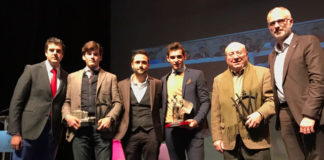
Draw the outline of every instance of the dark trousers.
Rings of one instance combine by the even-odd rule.
[[[91,127],[82,127],[75,131],[75,136],[72,141],[72,145],[73,155],[75,160],[94,160],[92,159],[99,160],[111,160],[112,156],[112,139],[107,139],[103,138],[101,133],[97,131],[95,127],[89,126]]]
[[[169,155],[171,160],[185,160],[186,158],[186,153],[189,160],[203,160],[204,158],[204,138],[196,137],[197,130],[190,130],[182,128],[165,128],[165,141],[168,149]]]
[[[237,136],[234,150],[224,150],[224,160],[271,160],[270,152],[269,148],[265,149],[248,149],[244,144],[240,136]]]
[[[125,157],[128,160],[141,160],[143,155],[144,160],[158,160],[160,146],[160,142],[157,140],[156,135],[154,129],[151,129],[151,130],[147,132],[142,129],[138,129],[136,132],[130,133],[121,141],[123,146]]]
[[[297,124],[292,115],[288,107],[281,109],[279,114],[281,129],[281,134],[288,154],[288,158],[291,160],[324,160],[324,126],[319,126],[317,122],[315,125],[315,133],[309,134],[310,135],[305,135],[299,132],[299,124]]]
[[[23,144],[22,149],[14,152],[13,155],[13,160],[54,160],[55,154],[56,154],[57,146],[54,141],[50,122],[48,122],[44,128],[40,136],[35,140],[31,140],[23,139]]]

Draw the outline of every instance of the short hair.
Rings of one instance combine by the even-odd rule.
[[[103,49],[100,44],[94,41],[89,41],[87,42],[86,42],[83,46],[81,50],[82,51],[82,55],[84,55],[86,52],[91,51],[97,49],[99,49],[99,54],[102,55],[103,51]]]
[[[64,52],[65,46],[62,40],[56,37],[51,37],[49,38],[48,38],[45,44],[45,48],[44,46],[45,50],[45,52],[47,52],[48,46],[49,44],[53,43],[57,45],[61,45],[63,50],[63,54]]]
[[[143,49],[139,49],[141,50],[137,50],[133,52],[131,59],[131,64],[133,61],[135,56],[139,54],[145,55],[147,57],[148,61],[149,64],[150,60],[150,59],[147,52]]]
[[[167,48],[167,56],[169,56],[169,54],[171,51],[180,50],[182,51],[182,55],[185,55],[186,53],[186,52],[183,46],[178,42],[173,42],[169,44]]]

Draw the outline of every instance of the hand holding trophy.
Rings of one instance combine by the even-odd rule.
[[[192,110],[193,106],[193,105],[191,102],[187,101],[180,96],[176,95],[175,94],[171,102],[173,104],[171,104],[173,108],[172,110],[173,112],[173,122],[169,123],[164,126],[167,128],[171,127],[188,126],[189,124],[189,122],[186,122],[185,119],[185,114],[190,114]]]

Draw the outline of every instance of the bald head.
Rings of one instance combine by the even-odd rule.
[[[247,52],[245,45],[241,43],[237,42],[231,42],[225,49],[226,56],[229,52],[230,53],[234,51],[240,51]]]
[[[238,73],[247,65],[248,61],[248,53],[244,44],[237,42],[232,42],[226,47],[225,52],[226,57],[225,55],[226,62],[231,70],[234,72]]]
[[[269,23],[270,18],[273,17],[279,17],[291,19],[292,18],[291,15],[290,11],[287,8],[283,7],[276,7],[271,10],[269,12],[267,16],[267,20]]]

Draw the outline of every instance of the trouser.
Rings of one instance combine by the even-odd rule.
[[[53,135],[51,127],[50,121],[48,121],[43,130],[40,136],[35,140],[31,140],[23,139],[23,145],[21,150],[15,151],[14,150],[13,156],[13,160],[54,160],[57,148],[57,145],[55,144]]]
[[[198,137],[196,137],[196,133],[198,132],[196,129],[192,130],[190,130],[182,128],[165,128],[165,141],[168,149],[169,155],[171,160],[185,160],[186,158],[185,152],[186,153],[189,160],[203,160],[204,158],[204,138]]]
[[[72,145],[73,155],[75,160],[94,160],[92,159],[99,160],[111,160],[112,156],[112,139],[107,139],[103,138],[101,133],[97,131],[96,127],[91,126],[89,127],[82,127],[75,131],[75,135],[72,141]]]
[[[140,160],[142,157],[142,153],[143,155],[144,160],[158,160],[159,154],[160,143],[157,139],[156,136],[154,129],[149,130],[151,131],[146,131],[142,129],[139,129],[135,132],[130,133],[121,141],[124,149],[125,157],[128,160]]]
[[[269,160],[271,159],[270,152],[269,148],[263,149],[248,149],[244,144],[240,136],[237,136],[236,139],[236,144],[234,150],[224,150],[224,160]]]
[[[324,160],[324,126],[319,126],[317,122],[315,124],[315,133],[305,135],[299,132],[299,124],[297,124],[292,115],[288,107],[284,108],[281,108],[279,114],[281,130],[281,134],[287,151],[289,160]]]

